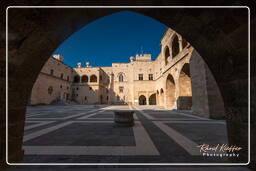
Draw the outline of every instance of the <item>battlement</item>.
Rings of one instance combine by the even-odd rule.
[[[136,57],[136,61],[151,61],[151,54],[142,54],[138,55],[137,53]]]

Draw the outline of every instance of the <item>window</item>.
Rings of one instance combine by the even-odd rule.
[[[87,75],[83,75],[81,79],[81,82],[86,83],[88,82],[88,76]]]
[[[87,97],[85,96],[84,100],[87,100]]]
[[[50,75],[53,75],[54,74],[54,70],[52,68],[50,71]]]
[[[143,74],[139,74],[139,80],[143,80]]]
[[[121,73],[119,76],[119,82],[123,82],[123,75]]]
[[[67,90],[69,90],[69,87],[67,85]]]
[[[119,89],[119,93],[123,93],[124,87],[121,87],[120,85]]]
[[[97,76],[96,75],[92,75],[91,77],[90,75],[90,82],[97,82]]]
[[[172,42],[172,55],[173,59],[177,54],[178,56],[179,50],[179,40],[177,35],[176,34]]]
[[[62,72],[60,78],[63,79],[63,74]]]
[[[149,80],[153,80],[153,74],[149,74]]]
[[[48,89],[48,94],[51,95],[53,91],[53,87],[51,86],[49,86]]]
[[[61,90],[62,89],[62,85],[60,85]]]
[[[108,95],[106,98],[107,102],[108,100]]]
[[[75,77],[74,75],[74,79],[73,82],[75,83],[79,83],[80,82],[80,78],[77,74]]]
[[[69,81],[69,76],[67,76],[67,81]]]
[[[78,86],[76,89],[77,90],[79,90]]]
[[[92,90],[92,87],[89,87],[89,90]]]

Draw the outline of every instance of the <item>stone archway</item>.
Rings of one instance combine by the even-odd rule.
[[[175,58],[176,56],[179,52],[180,51],[179,46],[179,40],[177,34],[175,34],[172,40],[172,49],[171,50],[172,54],[172,58]]]
[[[146,100],[147,101],[145,96],[144,95],[140,95],[139,98],[139,105],[146,105],[147,104]]]
[[[177,108],[181,110],[190,110],[192,106],[192,94],[191,81],[190,70],[189,63],[185,63],[182,68],[180,72],[179,79],[179,95],[177,101]]]
[[[95,75],[91,75],[90,78],[90,82],[97,82],[97,76]]]
[[[83,83],[87,83],[89,80],[88,76],[87,75],[83,75],[81,78],[81,82]]]
[[[130,10],[151,17],[167,25],[178,32],[181,35],[198,51],[208,65],[214,76],[220,88],[225,105],[225,109],[229,114],[229,118],[233,118],[228,123],[229,132],[237,132],[236,136],[229,136],[231,145],[232,143],[247,149],[247,142],[241,142],[240,139],[246,139],[244,132],[247,130],[248,112],[248,70],[246,69],[248,65],[248,38],[244,35],[248,35],[248,8],[220,9],[201,9],[155,8],[151,8],[145,9],[135,8]],[[31,90],[40,70],[51,54],[58,46],[62,42],[69,36],[83,26],[99,18],[123,10],[118,8],[112,9],[86,9],[82,8],[70,9],[45,9],[41,8],[35,9],[15,9],[9,8],[8,13],[9,18],[8,22],[9,28],[8,33],[14,39],[9,39],[8,54],[8,117],[11,118],[8,129],[9,133],[9,153],[9,162],[13,162],[21,160],[23,153],[21,148],[23,135],[24,119],[27,103]],[[212,16],[210,22],[206,22],[202,16]],[[246,150],[241,154],[247,162],[247,152]],[[5,152],[5,146],[3,143],[0,150]],[[1,23],[5,23],[5,17],[1,16]],[[1,125],[5,125],[5,116],[1,121]],[[236,118],[238,110],[239,114],[244,119]],[[1,161],[5,157],[5,153],[1,153]],[[5,73],[0,77],[5,81]],[[4,7],[12,5],[7,2]],[[5,139],[5,135],[1,135],[1,139]],[[255,15],[250,19],[255,21]],[[38,2],[36,5],[45,5]],[[4,107],[1,113],[5,113]],[[59,5],[56,1],[55,5]],[[255,77],[254,73],[251,77]],[[40,42],[37,38],[40,37]],[[1,63],[4,65],[5,61]],[[4,101],[2,105],[5,106]]]
[[[174,91],[176,91],[174,78],[173,77],[170,73],[167,77],[166,82],[166,107],[169,108],[174,108],[176,98],[175,96],[176,92]]]
[[[149,105],[156,105],[157,104],[156,99],[156,93],[152,94],[149,98]]]

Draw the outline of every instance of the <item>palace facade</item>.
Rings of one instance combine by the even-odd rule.
[[[168,29],[161,40],[161,52],[155,60],[152,60],[150,54],[139,54],[130,57],[130,63],[114,63],[109,67],[92,67],[88,61],[83,65],[79,62],[74,69],[63,63],[63,58],[60,54],[51,56],[42,69],[35,83],[31,93],[30,105],[47,104],[52,104],[60,102],[74,104],[119,104],[142,105],[160,105],[168,109],[190,110],[202,116],[210,116],[211,113],[216,113],[212,116],[220,117],[224,115],[224,107],[219,89],[207,65],[193,47],[183,38],[171,29]]]

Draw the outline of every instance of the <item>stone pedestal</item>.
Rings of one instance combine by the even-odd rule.
[[[132,127],[134,124],[134,120],[133,115],[134,111],[114,111],[114,121],[117,126]]]

